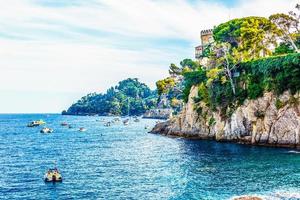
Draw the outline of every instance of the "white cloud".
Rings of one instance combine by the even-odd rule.
[[[202,0],[192,4],[187,1],[181,0],[152,1],[148,0],[95,0],[90,4],[86,2],[79,6],[69,6],[56,8],[43,6],[32,0],[0,0],[1,11],[0,16],[0,91],[58,92],[62,94],[66,92],[85,93],[96,91],[103,91],[120,80],[129,77],[137,77],[153,87],[156,80],[166,76],[168,64],[172,62],[177,62],[186,57],[193,57],[193,46],[198,44],[200,30],[212,27],[231,18],[253,15],[264,16],[266,17],[275,12],[286,12],[292,9],[298,0],[242,0],[230,9],[222,4]],[[185,46],[175,40],[186,41]],[[74,100],[70,98],[70,103]]]

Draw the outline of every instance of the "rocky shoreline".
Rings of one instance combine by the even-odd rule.
[[[172,117],[172,109],[153,109],[146,111],[143,116],[143,118],[154,119],[168,119]]]
[[[205,115],[197,113],[193,99],[198,96],[198,89],[195,85],[191,90],[188,102],[187,103],[180,114],[165,122],[157,124],[151,131],[152,133],[175,137],[182,137],[192,139],[197,139],[214,140],[224,142],[232,142],[251,145],[279,147],[300,148],[300,105],[299,101],[300,97],[299,93],[291,95],[288,91],[281,95],[277,96],[270,92],[264,94],[264,96],[254,100],[246,100],[243,105],[239,107],[233,112],[229,118],[224,119],[219,111],[212,111],[204,105],[202,105],[202,111]]]

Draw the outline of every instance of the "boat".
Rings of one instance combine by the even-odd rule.
[[[125,125],[128,125],[129,123],[129,119],[127,119],[123,121],[124,126]]]
[[[117,117],[117,118],[112,119],[116,122],[119,122],[120,120],[121,119]]]
[[[137,117],[136,119],[135,117],[134,122],[140,122],[140,121]]]
[[[68,123],[64,122],[63,123],[62,121],[61,126],[68,126]]]
[[[88,129],[86,129],[82,127],[80,127],[79,130],[81,132],[83,132],[87,130]]]
[[[70,125],[68,125],[68,127],[69,129],[74,128]]]
[[[107,127],[111,126],[111,122],[107,122],[103,125]]]
[[[42,133],[52,133],[53,131],[53,129],[45,127],[39,131]]]
[[[62,177],[60,173],[57,168],[52,168],[54,169],[48,169],[48,170],[44,176],[44,181],[47,182],[62,182]]]
[[[147,129],[150,127],[146,125],[144,128]]]
[[[36,127],[47,123],[42,120],[36,120],[38,121],[33,121],[28,124],[27,127]]]

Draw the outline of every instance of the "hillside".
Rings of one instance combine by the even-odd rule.
[[[106,93],[102,94],[92,93],[85,96],[69,107],[67,111],[63,111],[62,114],[69,115],[92,115],[96,114],[101,115],[141,115],[148,110],[156,107],[157,100],[158,96],[156,91],[152,91],[146,84],[140,82],[135,78],[129,78],[119,82],[117,86],[109,88]]]

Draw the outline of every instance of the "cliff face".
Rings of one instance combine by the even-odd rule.
[[[177,116],[166,122],[157,124],[152,131],[154,133],[160,133],[165,135],[169,135],[203,139],[214,139],[220,141],[231,141],[248,144],[272,146],[292,147],[296,148],[300,148],[300,105],[299,101],[300,97],[299,93],[295,95],[291,95],[288,91],[278,97],[271,93],[265,93],[264,96],[255,100],[246,100],[243,105],[234,110],[230,116],[226,117],[222,116],[221,112],[217,111],[214,112],[201,103],[197,106],[203,108],[200,114],[195,109],[194,97],[197,97],[198,92],[198,88],[194,86],[191,90],[188,102],[181,113]]]

